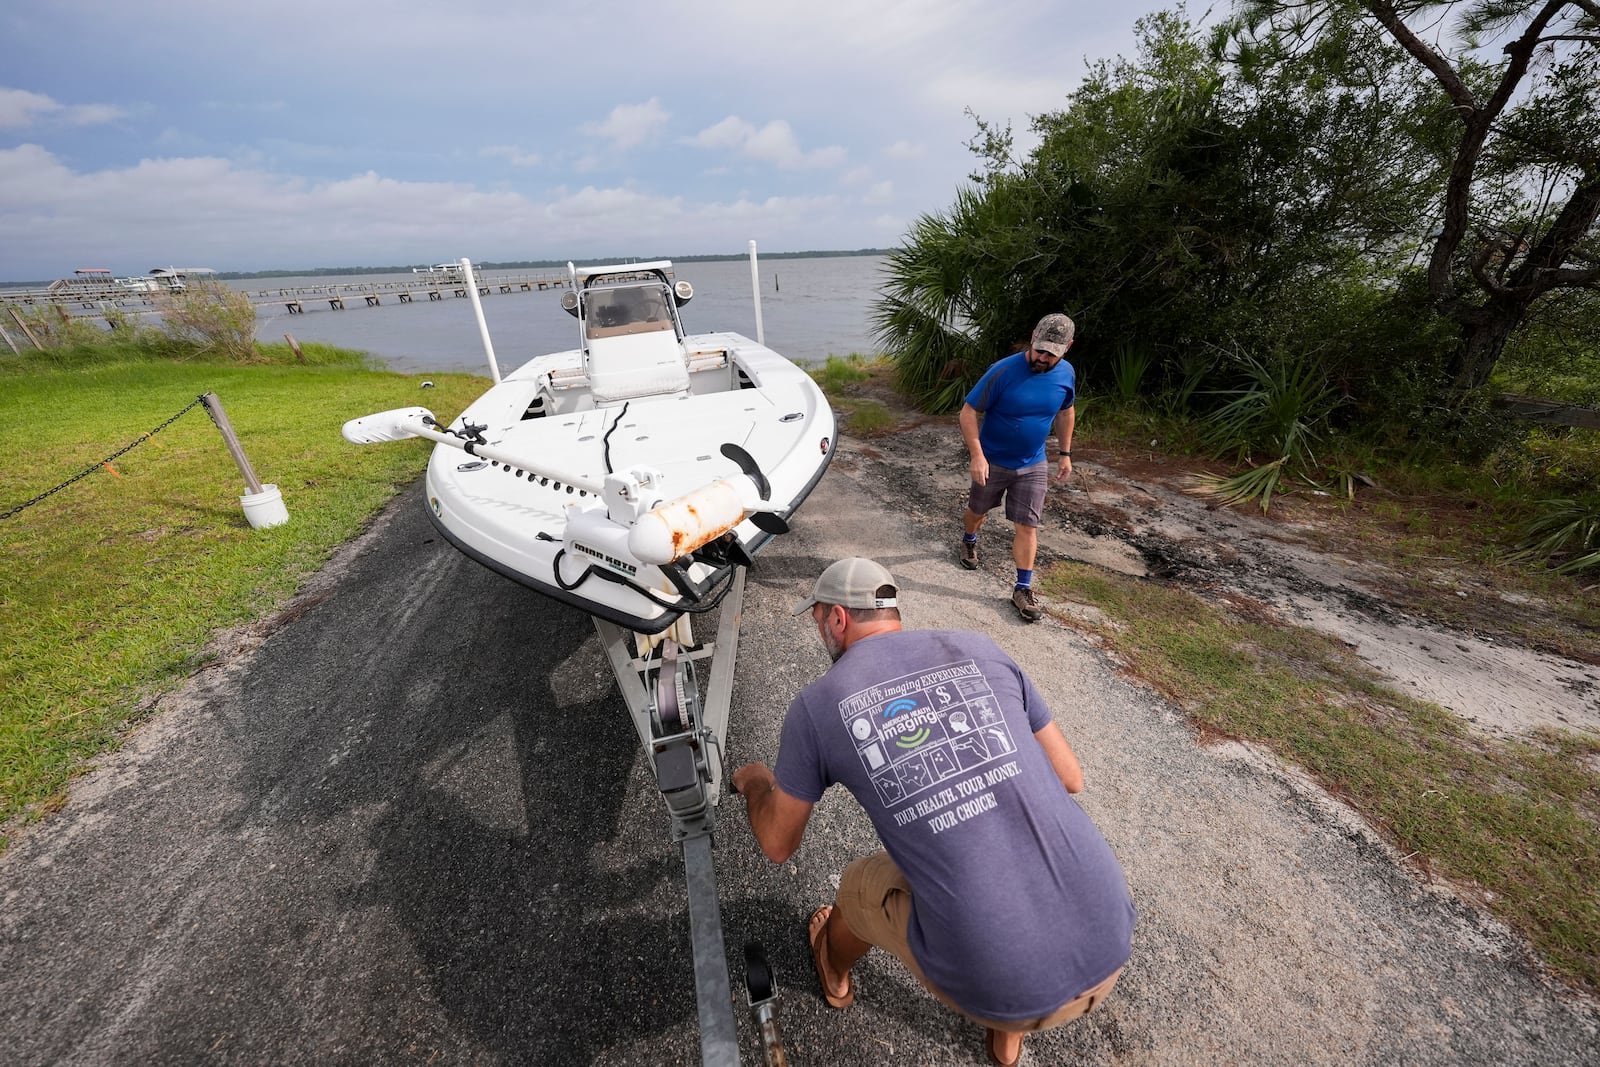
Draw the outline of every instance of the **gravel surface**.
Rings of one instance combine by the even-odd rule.
[[[695,1064],[699,1059],[680,860],[597,640],[584,618],[471,564],[435,536],[412,489],[274,620],[220,640],[220,657],[76,787],[65,809],[15,842],[0,867],[0,1064],[511,1063]],[[967,573],[954,564],[959,441],[935,451],[914,435],[901,442],[842,443],[839,458],[788,534],[765,550],[749,580],[729,740],[729,764],[774,757],[785,702],[827,664],[813,633],[787,611],[828,561],[851,553],[875,556],[900,578],[907,626],[983,629],[1033,676],[1081,758],[1088,783],[1082,801],[1123,860],[1139,912],[1134,955],[1114,995],[1093,1015],[1026,1043],[1026,1063],[1600,1063],[1600,1009],[1547,981],[1513,935],[1395,857],[1346,809],[1264,754],[1239,745],[1202,746],[1174,708],[1127,679],[1086,639],[1050,620],[1025,626],[1011,612],[1002,565]],[[829,896],[841,866],[875,847],[870,825],[848,796],[833,790],[818,806],[802,849],[780,869],[758,854],[737,798],[723,804],[717,858],[725,934],[733,956],[747,937],[764,942],[784,990],[780,1012],[792,1064],[982,1064],[981,1031],[944,1010],[892,959],[873,952],[857,968],[858,1002],[842,1013],[823,1005],[805,946],[804,917]],[[753,1032],[740,1012],[747,1062],[755,1062]]]

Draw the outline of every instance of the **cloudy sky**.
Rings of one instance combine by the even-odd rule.
[[[426,263],[466,256],[486,261],[741,252],[750,238],[770,252],[893,246],[916,216],[943,209],[977,162],[964,145],[975,130],[966,110],[1025,134],[1029,116],[1060,107],[1091,61],[1132,52],[1134,19],[1167,5],[1151,0],[1115,5],[1075,0],[811,0],[807,3],[480,3],[475,0],[231,3],[89,1],[6,6],[0,13],[0,280],[44,280],[92,266],[129,274],[168,264],[234,270]]]

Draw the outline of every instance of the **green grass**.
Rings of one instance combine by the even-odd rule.
[[[1097,606],[1109,621],[1096,632],[1145,679],[1184,708],[1203,734],[1258,741],[1313,773],[1329,791],[1344,798],[1417,862],[1466,888],[1530,941],[1557,973],[1590,992],[1600,991],[1600,897],[1593,891],[1600,860],[1600,738],[1550,730],[1524,742],[1497,742],[1471,735],[1450,712],[1391,690],[1343,645],[1308,630],[1261,623],[1211,606],[1188,592],[1068,563],[1052,567],[1042,578],[1043,588],[1058,597]]]
[[[361,448],[343,441],[339,431],[345,419],[386,408],[423,404],[451,417],[484,388],[484,380],[466,375],[431,375],[438,388],[420,393],[419,378],[369,369],[359,355],[307,344],[307,363],[296,362],[284,346],[270,346],[258,365],[154,359],[134,345],[0,359],[0,512],[40,494],[137,440],[208,390],[218,395],[261,482],[279,485],[291,520],[280,528],[250,530],[239,502],[245,483],[204,409],[196,408],[103,468],[0,523],[0,648],[0,828],[58,806],[70,777],[115,745],[153,695],[176,686],[202,662],[203,649],[216,631],[270,614],[390,497],[422,471],[431,445],[419,441]]]
[[[871,375],[870,362],[858,353],[853,353],[846,358],[830,354],[823,366],[810,371],[811,376],[830,397],[837,393],[842,393],[848,386],[867,380]]]
[[[886,404],[863,393],[862,387],[876,378],[876,372],[886,371],[890,364],[883,357],[867,358],[856,352],[847,357],[829,356],[824,366],[808,371],[824,392],[840,420],[842,428],[856,434],[868,435],[885,431],[897,425],[898,419]]]

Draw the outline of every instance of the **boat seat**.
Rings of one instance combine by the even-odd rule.
[[[597,404],[613,403],[649,396],[680,394],[691,388],[688,367],[674,334],[657,333],[591,340],[586,362],[591,392]]]

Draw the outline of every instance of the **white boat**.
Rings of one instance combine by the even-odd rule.
[[[559,301],[578,321],[578,348],[535,358],[501,380],[476,287],[469,287],[494,384],[447,427],[421,407],[378,413],[345,423],[344,437],[361,444],[418,436],[437,441],[424,479],[430,515],[445,538],[470,557],[590,616],[672,820],[672,840],[682,849],[689,902],[689,926],[704,1064],[734,1064],[740,1060],[712,857],[715,808],[720,798],[746,567],[818,483],[832,457],[836,420],[820,389],[800,368],[763,344],[754,242],[750,245],[758,340],[733,333],[685,334],[678,309],[693,296],[666,260],[569,270],[571,284]],[[757,943],[745,948],[748,1001],[771,1062],[783,1062],[775,1021],[776,993],[769,966]],[[696,643],[688,617],[721,605],[714,642]],[[695,662],[711,663],[702,699]]]
[[[192,267],[180,268],[170,266],[165,268],[152,268],[145,277],[158,289],[175,292],[184,291],[187,287],[187,278],[192,277],[209,277],[217,272],[211,268],[196,268]]]
[[[561,306],[578,319],[578,348],[537,357],[500,380],[486,328],[482,331],[496,383],[446,428],[423,407],[380,413],[346,423],[345,436],[358,444],[418,435],[438,441],[427,468],[426,493],[432,519],[445,538],[471,558],[558,601],[638,634],[659,634],[683,615],[714,608],[730,586],[733,575],[775,533],[818,483],[832,457],[836,421],[822,391],[801,368],[763,344],[736,333],[686,334],[678,311],[693,295],[689,282],[674,282],[670,261],[568,269],[573,286],[561,295]]]
[[[481,272],[477,270],[467,271],[459,262],[448,262],[422,267],[412,267],[413,273],[430,282],[438,284],[465,285],[469,274],[478,285],[483,285]]]
[[[107,268],[80,268],[74,271],[74,277],[55,280],[46,290],[47,295],[72,299],[87,297],[113,297],[130,293],[179,292],[186,290],[188,276],[207,276],[216,273],[212,268],[168,268],[151,268],[147,275],[117,277]]]

